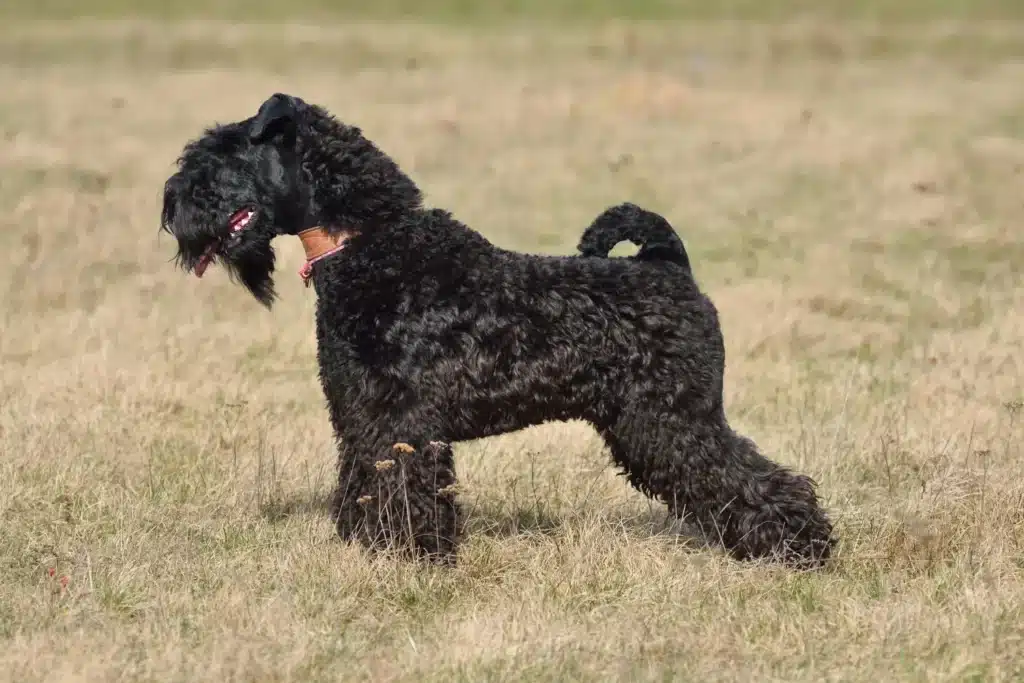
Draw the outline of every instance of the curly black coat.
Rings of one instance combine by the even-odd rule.
[[[453,562],[461,527],[451,443],[505,433],[547,421],[582,419],[595,426],[633,487],[659,500],[739,558],[776,558],[804,568],[822,565],[833,549],[832,527],[815,494],[813,482],[764,458],[752,442],[730,429],[723,407],[724,345],[716,309],[695,282],[682,242],[664,218],[628,203],[604,211],[582,235],[578,256],[527,255],[498,248],[442,210],[423,208],[419,188],[357,128],[338,123],[326,110],[281,93],[266,101],[254,118],[211,128],[184,148],[177,172],[166,182],[161,225],[177,238],[179,263],[201,275],[207,262],[217,258],[268,308],[274,299],[272,238],[317,226],[351,234],[342,251],[313,265],[311,279],[318,297],[316,325],[320,377],[338,444],[339,481],[331,507],[339,535],[371,545],[405,545],[441,561]],[[641,246],[632,258],[608,258],[609,249],[624,239]]]

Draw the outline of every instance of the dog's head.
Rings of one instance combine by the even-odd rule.
[[[179,266],[201,277],[211,263],[219,261],[268,308],[275,298],[273,276],[275,257],[271,242],[278,235],[294,235],[312,226],[357,233],[398,218],[402,214],[420,206],[420,191],[395,163],[363,136],[359,129],[339,123],[324,110],[293,96],[277,93],[266,100],[252,118],[208,128],[201,137],[186,144],[174,174],[165,182],[160,227],[177,238]]]

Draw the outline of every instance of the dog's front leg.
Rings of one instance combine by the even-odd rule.
[[[367,472],[360,460],[361,447],[355,440],[342,440],[338,447],[338,484],[332,495],[330,505],[330,518],[334,521],[338,535],[344,540],[350,542],[364,538],[366,513],[365,504],[371,482]]]
[[[454,564],[461,530],[453,452],[449,443],[423,437],[380,443],[358,454],[343,448],[338,491],[334,497],[338,503],[335,518],[339,535],[345,538],[360,537],[369,548],[409,552],[437,563]]]

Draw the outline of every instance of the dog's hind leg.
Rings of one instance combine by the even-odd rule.
[[[739,559],[771,558],[803,567],[814,567],[823,564],[830,554],[833,544],[831,524],[818,503],[811,479],[794,474],[761,455],[752,441],[736,434],[721,416],[667,414],[663,409],[649,411],[635,408],[621,412],[615,424],[601,431],[615,459],[636,489],[667,504],[671,512],[698,528],[709,541],[720,543]]]

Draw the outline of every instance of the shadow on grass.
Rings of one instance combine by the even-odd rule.
[[[504,506],[499,503],[478,503],[465,511],[466,535],[480,534],[500,539],[540,535],[550,537],[561,536],[576,532],[589,526],[597,525],[611,533],[623,535],[635,540],[649,539],[653,537],[672,538],[682,541],[702,542],[701,537],[678,520],[671,517],[663,510],[653,508],[640,513],[612,510],[600,511],[589,507],[585,510],[553,510],[542,503],[520,507]]]
[[[304,493],[261,501],[258,505],[258,513],[263,519],[272,524],[284,522],[294,517],[313,516],[327,516],[330,500],[330,494],[316,494]]]
[[[531,504],[510,505],[507,501],[496,500],[476,503],[464,506],[465,536],[482,535],[498,539],[524,538],[533,536],[558,537],[576,533],[595,524],[610,533],[622,535],[634,540],[643,540],[657,537],[704,545],[701,535],[656,507],[640,512],[614,509],[598,510],[588,505],[586,509],[555,509],[541,501]],[[330,497],[328,493],[318,494],[306,492],[264,500],[258,504],[258,515],[270,524],[282,523],[296,517],[328,516]]]

